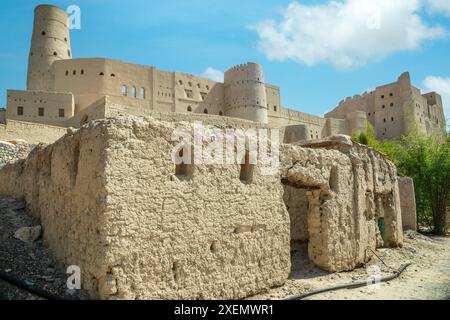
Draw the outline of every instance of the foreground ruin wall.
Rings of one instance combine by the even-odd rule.
[[[243,183],[240,179],[241,165],[207,166],[197,165],[192,179],[183,179],[176,176],[171,154],[174,143],[169,140],[176,125],[190,127],[189,123],[171,123],[142,118],[131,117],[93,122],[72,134],[68,134],[49,147],[37,146],[27,159],[6,166],[0,170],[0,195],[25,199],[31,213],[42,220],[44,242],[58,259],[67,265],[81,266],[83,287],[95,298],[110,299],[236,299],[245,297],[283,284],[290,272],[289,217],[283,202],[283,189],[277,176],[262,176],[255,167],[252,183]]]
[[[370,260],[376,248],[382,246],[383,242],[378,224],[380,218],[385,222],[384,245],[391,247],[401,246],[403,241],[399,192],[395,165],[385,159],[385,157],[376,151],[352,142],[348,136],[337,136],[320,140],[292,145],[284,145],[281,153],[282,157],[281,177],[285,188],[285,199],[291,218],[291,235],[293,241],[307,242],[309,257],[314,264],[327,271],[341,271],[350,270],[362,265]]]

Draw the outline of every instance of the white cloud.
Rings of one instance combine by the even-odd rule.
[[[315,65],[319,63],[329,63],[339,68],[349,68],[362,66],[371,61],[380,60],[397,51],[409,51],[419,49],[422,43],[427,40],[440,38],[446,36],[446,31],[440,26],[428,26],[421,17],[422,0],[339,0],[320,5],[303,5],[297,2],[292,2],[283,12],[282,21],[266,20],[250,27],[260,35],[259,47],[269,59],[282,61],[291,60],[308,65]]]
[[[423,82],[424,89],[428,92],[434,91],[441,95],[442,97],[444,109],[446,119],[450,119],[450,77],[448,78],[439,77],[433,76],[428,76]]]
[[[224,74],[222,71],[215,69],[211,67],[208,67],[201,76],[217,82],[224,82]]]
[[[450,1],[448,0],[428,0],[428,5],[431,12],[436,13],[442,13],[442,14],[450,16]]]

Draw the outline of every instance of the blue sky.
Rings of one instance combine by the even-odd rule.
[[[74,4],[81,8],[81,29],[71,31],[73,55],[77,58],[94,57],[109,57],[129,62],[151,65],[163,70],[180,71],[201,75],[209,68],[224,71],[236,64],[252,61],[264,64],[267,82],[281,86],[283,106],[321,116],[344,98],[395,80],[403,71],[410,71],[414,85],[427,90],[439,90],[445,98],[448,118],[450,98],[450,1],[446,0],[339,0],[334,2],[314,0],[289,1],[283,0],[167,0],[163,1],[133,0],[126,1],[82,0],[62,1],[56,0],[49,3],[65,8]],[[6,106],[6,89],[24,89],[26,84],[27,61],[33,21],[33,8],[42,1],[26,0],[1,0],[0,27],[3,33],[0,55],[0,106]]]

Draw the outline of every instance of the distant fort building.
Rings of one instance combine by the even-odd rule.
[[[279,87],[266,83],[262,66],[254,63],[238,65],[225,72],[224,84],[185,73],[161,71],[153,67],[126,63],[116,60],[102,58],[82,59],[73,59],[66,12],[58,7],[47,5],[36,6],[34,25],[28,67],[27,90],[8,90],[6,112],[0,112],[0,121],[5,122],[11,121],[33,123],[62,127],[79,127],[92,120],[104,118],[119,113],[139,115],[149,115],[156,112],[165,113],[211,115],[243,119],[282,128],[285,142],[300,140],[318,139],[337,134],[346,134],[365,129],[369,121],[374,126],[379,138],[398,139],[407,134],[416,123],[428,134],[446,127],[441,98],[436,92],[421,95],[419,90],[411,85],[408,73],[403,74],[398,82],[380,87],[373,92],[347,99],[323,118],[299,112],[282,107]]]

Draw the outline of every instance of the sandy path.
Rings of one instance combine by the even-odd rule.
[[[375,267],[380,271],[379,275],[383,277],[392,274],[392,270],[397,269],[406,262],[414,263],[400,277],[387,283],[383,283],[373,286],[354,289],[346,289],[322,294],[307,298],[318,300],[347,300],[351,299],[362,300],[411,300],[450,299],[450,237],[429,237],[408,231],[405,235],[405,243],[402,249],[381,249],[376,252],[387,266],[375,257],[366,268],[361,268],[354,271],[336,274],[330,274],[320,271],[309,263],[306,254],[296,253],[293,257],[294,266],[290,278],[284,286],[274,289],[267,293],[252,298],[261,299],[279,299],[291,295],[310,291],[358,280],[365,280],[371,275],[367,272]]]

